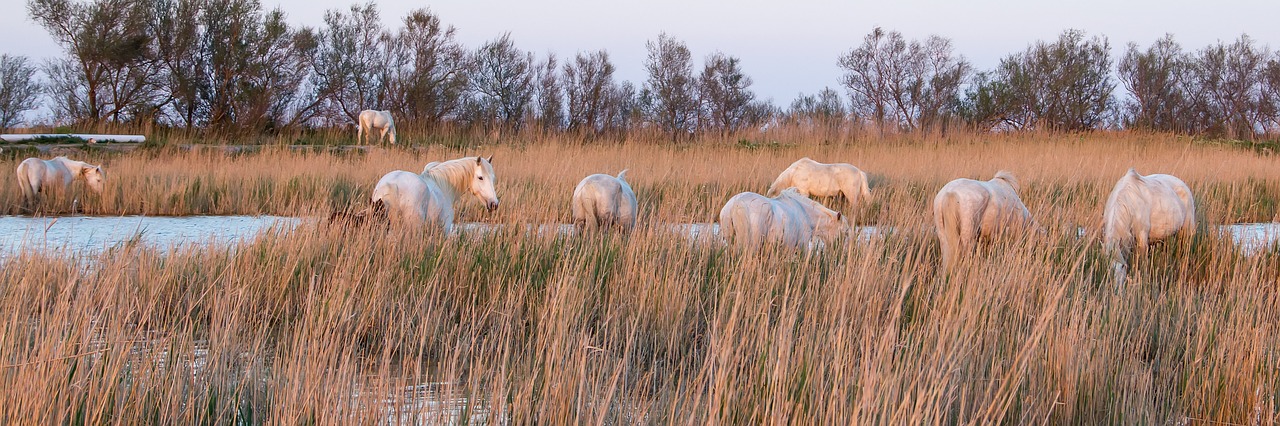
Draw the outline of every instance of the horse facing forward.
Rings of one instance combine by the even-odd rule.
[[[453,204],[461,194],[470,193],[483,203],[489,212],[498,209],[499,202],[494,185],[495,176],[491,156],[487,159],[480,157],[466,157],[439,163],[428,164],[421,174],[398,170],[385,174],[377,184],[371,198],[376,210],[386,208],[400,219],[412,226],[422,226],[429,223],[440,227],[446,232],[452,231],[454,217]]]
[[[390,111],[362,110],[358,117],[358,143],[361,144],[365,143],[366,134],[371,134],[373,130],[379,130],[378,144],[389,135],[389,139],[392,144],[396,144],[396,131],[394,122]]]
[[[753,247],[768,241],[781,243],[794,248],[800,248],[809,244],[814,238],[829,239],[834,238],[849,228],[845,216],[839,212],[829,209],[792,188],[788,188],[772,199],[753,192],[743,192],[732,197],[722,209],[719,216],[721,236],[730,242]]]
[[[824,197],[844,196],[851,206],[856,207],[864,200],[869,200],[871,195],[869,190],[867,174],[856,167],[845,163],[836,163],[828,164],[817,162],[807,157],[796,161],[781,173],[769,188],[767,195],[773,196],[790,187],[794,187],[800,194]]]
[[[622,170],[616,177],[604,174],[593,174],[583,179],[574,190],[572,201],[573,221],[578,227],[597,228],[616,226],[626,231],[634,228],[636,221],[637,201],[634,192],[625,179],[626,170]]]
[[[1171,175],[1157,174],[1142,176],[1131,168],[1116,184],[1107,201],[1104,212],[1103,235],[1103,248],[1113,260],[1113,271],[1117,286],[1122,286],[1127,275],[1129,264],[1134,254],[1144,252],[1152,242],[1162,240],[1179,233],[1191,236],[1196,232],[1196,221],[1195,204],[1190,188],[1181,180]]]
[[[941,243],[943,269],[950,272],[958,261],[958,255],[961,250],[972,251],[980,238],[991,239],[1005,232],[1039,228],[1018,195],[1020,188],[1019,182],[1011,172],[999,171],[990,181],[979,181],[971,179],[956,179],[945,185],[935,197],[933,206],[935,229]]]
[[[96,166],[82,161],[71,160],[63,156],[48,160],[44,160],[37,158],[27,158],[19,164],[16,171],[18,182],[23,194],[25,206],[31,207],[40,202],[41,194],[48,192],[51,188],[60,191],[64,191],[72,184],[73,180],[82,179],[92,191],[98,194],[102,193],[105,174],[100,166]]]

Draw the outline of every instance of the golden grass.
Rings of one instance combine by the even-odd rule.
[[[0,390],[0,423],[198,423],[342,424],[392,421],[516,423],[849,424],[856,423],[1275,424],[1280,417],[1280,251],[1245,256],[1230,241],[1211,233],[1161,246],[1135,266],[1135,283],[1121,293],[1111,287],[1096,239],[1102,199],[1127,167],[1182,176],[1196,192],[1208,222],[1270,221],[1280,189],[1276,158],[1155,136],[977,139],[840,146],[777,147],[534,144],[467,150],[378,150],[365,155],[304,154],[285,151],[230,156],[220,153],[138,153],[107,158],[110,188],[94,208],[105,214],[275,213],[319,215],[364,196],[383,172],[465,154],[495,154],[502,208],[492,216],[468,200],[459,220],[510,223],[567,222],[571,189],[583,175],[627,169],[642,204],[641,228],[635,235],[539,236],[512,231],[449,238],[394,229],[341,229],[312,224],[235,247],[190,247],[169,252],[128,245],[92,258],[17,257],[0,261]],[[857,210],[861,222],[891,225],[897,230],[863,244],[836,244],[821,252],[741,252],[667,233],[658,222],[710,222],[725,199],[742,190],[763,191],[777,172],[804,154],[820,161],[848,161],[873,174],[875,204]],[[941,278],[927,203],[946,180],[960,176],[986,179],[1001,167],[1018,173],[1031,213],[1053,230],[1049,236],[1003,241],[962,260],[958,274]],[[12,177],[0,175],[0,201],[16,200]],[[1088,228],[1086,238],[1075,238],[1076,224]]]

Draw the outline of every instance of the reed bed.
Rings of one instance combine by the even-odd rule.
[[[1181,175],[1196,191],[1206,222],[1271,221],[1280,189],[1276,158],[1156,136],[1119,139],[989,140],[773,147],[533,144],[469,149],[374,150],[366,154],[303,153],[285,150],[229,155],[220,151],[143,153],[104,157],[112,183],[102,198],[81,204],[104,214],[324,214],[332,208],[361,203],[378,176],[390,169],[418,170],[427,161],[478,153],[495,155],[502,207],[493,215],[466,201],[459,220],[523,224],[566,222],[571,188],[586,174],[628,169],[641,202],[641,227],[633,234],[552,235],[522,232],[520,227],[450,236],[377,227],[352,228],[315,223],[232,246],[190,246],[165,251],[128,243],[94,257],[16,256],[0,261],[0,423],[335,424],[388,422],[516,424],[614,423],[847,424],[859,423],[1276,424],[1280,411],[1280,247],[1246,255],[1224,236],[1210,231],[1159,246],[1135,265],[1133,282],[1122,290],[1112,286],[1095,229],[1107,191],[1127,168]],[[725,199],[742,190],[764,191],[776,172],[801,156],[854,163],[873,175],[873,204],[848,210],[862,223],[886,226],[883,235],[861,243],[838,242],[816,251],[740,250],[670,232],[663,223],[710,222]],[[928,203],[941,185],[953,177],[987,178],[1001,167],[1019,174],[1028,206],[1050,233],[1000,241],[963,260],[955,275],[940,277]],[[15,200],[13,177],[0,175],[0,200]]]

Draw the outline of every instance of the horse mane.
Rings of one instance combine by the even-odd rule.
[[[782,191],[774,198],[780,200],[784,198],[798,203],[807,208],[814,208],[821,207],[820,211],[824,211],[822,210],[840,213],[827,207],[821,203],[813,199],[798,192],[798,190],[794,187],[788,187]]]
[[[1020,184],[1016,176],[1011,172],[1004,170],[1000,170],[994,176],[993,180],[1004,180],[1013,188],[1014,192],[1020,192]]]
[[[422,175],[425,178],[430,178],[436,181],[442,189],[449,191],[455,200],[459,194],[464,194],[470,191],[471,180],[474,176],[474,165],[479,157],[464,157],[458,159],[428,164]],[[491,165],[487,172],[492,176]]]
[[[82,173],[82,169],[95,169],[105,177],[105,172],[101,170],[99,166],[87,162],[76,160],[72,160],[65,156],[58,156],[48,161],[55,161],[60,163],[72,170],[75,173]]]

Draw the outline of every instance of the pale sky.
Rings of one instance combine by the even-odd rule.
[[[772,98],[775,104],[784,108],[800,93],[813,93],[827,86],[838,88],[841,72],[837,65],[837,57],[858,44],[874,26],[902,32],[908,39],[922,39],[934,33],[952,39],[957,52],[965,56],[977,69],[992,69],[1004,55],[1022,50],[1036,40],[1054,40],[1064,29],[1075,28],[1092,35],[1105,35],[1111,43],[1114,61],[1131,40],[1144,47],[1169,32],[1189,51],[1248,34],[1260,45],[1280,46],[1280,1],[1246,0],[1189,1],[1185,0],[1087,0],[1061,1],[970,0],[846,1],[673,0],[619,1],[559,0],[535,1],[483,0],[412,1],[382,0],[376,2],[387,27],[397,27],[409,10],[428,7],[456,30],[459,40],[471,49],[508,31],[519,48],[542,55],[552,51],[563,60],[580,51],[606,49],[618,70],[614,77],[640,85],[644,80],[645,43],[663,31],[688,44],[698,70],[704,57],[717,50],[740,58],[744,71],[755,80],[753,88],[761,99]],[[19,54],[38,59],[62,55],[50,37],[27,18],[25,0],[2,0],[5,13],[0,14],[0,53]],[[294,25],[320,26],[326,9],[348,9],[353,0],[261,0],[265,8],[281,7]]]

